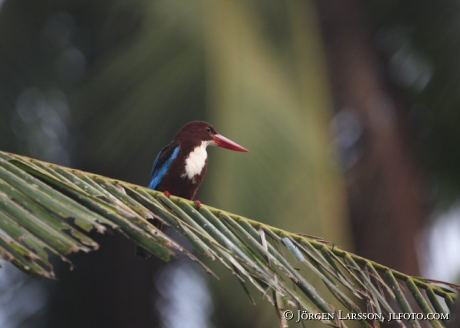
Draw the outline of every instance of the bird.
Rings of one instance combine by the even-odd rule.
[[[183,126],[175,136],[171,142],[160,151],[155,160],[152,169],[148,188],[159,191],[163,191],[167,196],[172,195],[191,200],[193,200],[202,182],[207,171],[208,163],[208,158],[206,150],[207,146],[217,146],[231,150],[241,152],[248,152],[247,149],[218,133],[214,127],[209,123],[202,121],[191,121]],[[136,256],[143,259],[150,257],[153,254],[136,244]],[[158,220],[153,220],[153,224],[161,230],[163,224]],[[199,207],[200,202],[196,200],[196,203]]]

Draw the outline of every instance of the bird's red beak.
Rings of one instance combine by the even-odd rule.
[[[236,151],[243,152],[249,152],[247,149],[241,146],[227,138],[219,134],[215,134],[213,137],[213,141],[220,147]]]

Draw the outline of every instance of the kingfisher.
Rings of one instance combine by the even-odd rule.
[[[240,152],[248,152],[247,149],[218,133],[214,127],[209,123],[202,121],[191,121],[183,126],[171,142],[160,151],[154,162],[149,183],[148,188],[159,191],[163,191],[167,196],[172,195],[188,199],[193,200],[202,182],[207,171],[208,163],[208,158],[206,150],[207,146],[216,146]],[[136,246],[136,255],[141,258],[147,258],[152,255],[140,246]],[[162,223],[154,219],[153,224],[160,229],[162,228]],[[195,201],[199,207],[199,201]]]

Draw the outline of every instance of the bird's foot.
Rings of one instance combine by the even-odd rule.
[[[170,198],[171,195],[169,191],[164,191],[165,196],[168,198]]]
[[[197,209],[199,209],[201,206],[201,202],[199,200],[195,200],[194,203]]]

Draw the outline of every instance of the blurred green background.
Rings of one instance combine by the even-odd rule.
[[[0,0],[0,149],[140,184],[146,186],[155,155],[186,122],[195,119],[210,121],[219,132],[251,150],[248,155],[210,148],[210,168],[197,198],[202,202],[292,231],[321,236],[339,246],[409,274],[454,281],[460,273],[459,167],[460,61],[459,7],[454,2],[325,0],[321,1],[279,0],[201,0],[189,2],[173,0],[65,0]],[[158,260],[141,261],[134,258],[134,245],[115,234],[95,237],[102,246],[98,253],[73,255],[75,270],[56,261],[58,281],[35,281],[5,262],[0,270],[0,328],[106,327],[121,328],[176,327],[279,327],[274,309],[254,290],[257,306],[251,306],[236,278],[215,265],[221,281],[214,281],[192,263],[181,258],[165,264]]]

